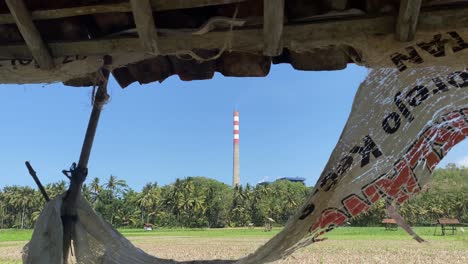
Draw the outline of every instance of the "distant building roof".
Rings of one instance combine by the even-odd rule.
[[[278,179],[279,180],[287,180],[293,182],[299,182],[304,183],[306,179],[302,177],[283,177]]]
[[[302,177],[282,177],[280,178],[279,178],[275,181],[286,180],[292,182],[298,182],[304,184],[306,179]],[[261,182],[260,182],[256,185],[268,185],[272,183],[271,181],[263,181]]]

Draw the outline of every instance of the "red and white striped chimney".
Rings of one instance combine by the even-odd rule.
[[[234,129],[233,131],[234,135],[233,142],[233,187],[241,185],[240,184],[240,172],[239,151],[239,112],[236,110],[234,110],[233,117],[234,122],[233,120]]]

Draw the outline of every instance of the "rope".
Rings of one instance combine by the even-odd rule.
[[[228,33],[227,31],[227,36],[224,42],[223,46],[216,55],[207,58],[203,58],[194,52],[190,50],[182,50],[174,53],[168,54],[170,55],[174,55],[178,58],[182,60],[196,60],[201,63],[202,62],[210,61],[218,59],[226,50],[231,51],[232,47],[233,28],[235,23],[231,23],[230,26]],[[238,13],[238,9],[239,5],[236,5],[236,8],[233,15],[232,20],[235,21]],[[190,58],[184,58],[181,56],[186,55],[190,56]]]
[[[165,55],[173,55],[182,60],[197,60],[199,63],[218,59],[226,50],[231,50],[232,46],[231,41],[232,41],[233,31],[234,26],[243,26],[246,22],[246,20],[240,20],[236,19],[238,13],[239,5],[237,5],[232,18],[230,19],[223,17],[214,17],[209,20],[197,30],[183,30],[161,29],[157,29],[158,33],[179,34],[202,35],[207,33],[215,29],[217,24],[229,24],[229,31],[227,32],[227,36],[224,42],[223,47],[219,50],[217,54],[211,57],[205,58],[202,57],[191,50],[181,50],[173,53],[169,53]],[[132,34],[137,33],[136,27],[128,30],[121,31],[108,35],[109,37],[113,36],[117,36],[125,34]],[[160,55],[162,54],[156,53],[150,53],[153,55]],[[184,54],[190,57],[188,58],[183,58]],[[95,91],[95,87],[93,85],[93,95]]]
[[[205,23],[197,29],[185,28],[172,29],[164,28],[156,28],[157,34],[174,35],[203,35],[210,32],[215,29],[224,28],[228,25],[227,29],[231,26],[242,26],[248,21],[244,19],[233,19],[226,17],[212,17]],[[125,30],[121,31],[111,34],[107,35],[107,37],[111,37],[120,36],[127,34],[137,35],[138,33],[136,28],[132,28]]]
[[[109,63],[105,60],[109,60],[105,57],[103,59],[103,63],[96,73],[95,74],[91,95],[91,105],[94,106],[96,96],[100,96],[96,93],[98,92],[96,88],[101,85],[103,84],[107,84],[108,80],[108,76],[107,78],[106,75],[105,71],[109,71]],[[104,102],[104,104],[105,104],[109,101],[107,97]],[[105,86],[106,90],[107,92],[107,86],[106,88]]]

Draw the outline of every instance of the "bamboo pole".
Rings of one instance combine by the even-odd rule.
[[[75,229],[75,221],[77,216],[76,209],[76,204],[81,192],[82,186],[88,174],[88,164],[101,112],[102,109],[109,97],[107,93],[107,88],[108,78],[110,74],[110,70],[108,67],[112,62],[111,56],[104,56],[104,64],[99,73],[102,78],[99,81],[98,88],[94,99],[93,106],[83,144],[79,160],[78,165],[72,167],[71,171],[71,183],[63,203],[62,208],[63,236],[63,257],[64,263],[68,263],[68,256],[71,246],[71,240],[76,236],[74,235]]]
[[[35,171],[32,167],[29,161],[26,161],[25,164],[29,172],[29,173],[33,178],[36,184],[41,192],[43,196],[47,203],[50,199],[45,189],[39,179]]]

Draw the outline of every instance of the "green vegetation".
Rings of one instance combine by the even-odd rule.
[[[267,185],[249,186],[234,188],[218,181],[202,177],[188,177],[184,179],[178,179],[172,184],[160,187],[155,183],[149,183],[139,192],[129,188],[125,181],[119,180],[116,176],[111,176],[103,185],[98,178],[92,179],[89,185],[84,185],[83,194],[97,212],[101,214],[108,222],[117,227],[142,227],[144,223],[150,223],[160,227],[213,228],[247,226],[251,223],[256,226],[263,226],[266,216],[275,219],[278,225],[283,225],[302,202],[310,189],[300,183],[294,183],[287,181],[280,181]],[[32,228],[44,205],[44,201],[40,193],[29,187],[7,186],[0,193],[0,229],[9,228]],[[46,190],[52,198],[66,191],[65,181],[47,185]]]
[[[5,230],[0,230],[0,242],[4,242],[21,241],[29,241],[32,235],[32,230],[26,229],[21,230],[17,229],[3,229]]]
[[[130,229],[118,229],[126,237],[175,237],[198,238],[268,238],[272,237],[281,231],[281,228],[275,228],[270,232],[266,232],[261,228],[253,228],[255,229],[243,228],[189,229],[183,229],[177,228],[175,229],[163,228],[151,231],[146,231],[142,229]],[[325,237],[334,240],[413,240],[403,229],[399,228],[395,231],[388,231],[381,227],[355,227],[348,226],[338,228],[326,234]],[[461,241],[468,242],[468,232],[457,231],[455,235],[439,236],[441,235],[434,235],[434,229],[437,227],[415,227],[414,230],[421,236],[429,241],[440,240]],[[26,230],[10,229],[0,231],[0,242],[29,241],[33,232],[30,228]]]
[[[149,183],[139,192],[129,188],[126,182],[111,175],[103,184],[99,178],[90,179],[89,184],[84,186],[83,193],[93,207],[98,212],[110,223],[119,228],[141,228],[145,222],[163,228],[157,232],[172,232],[169,228],[202,228],[245,227],[251,223],[255,226],[263,226],[266,217],[274,218],[277,226],[283,226],[311,190],[300,183],[292,183],[288,181],[277,181],[271,184],[233,188],[218,181],[202,177],[188,177],[184,179],[177,179],[174,183],[161,187],[154,183]],[[400,206],[399,211],[411,225],[417,226],[433,224],[440,217],[458,218],[463,223],[468,223],[468,169],[450,165],[446,168],[436,170],[433,175],[433,182],[424,188],[420,195]],[[29,187],[7,186],[0,193],[0,229],[14,228],[21,229],[31,229],[45,204],[39,192]],[[378,226],[386,214],[383,201],[378,201],[369,213],[352,220],[351,226]],[[61,194],[67,187],[64,181],[45,186],[51,197]],[[8,234],[1,231],[0,240]],[[183,231],[189,233],[199,231],[190,229]],[[140,231],[127,231],[137,235]],[[121,229],[125,233],[127,229]]]
[[[382,227],[342,227],[334,230],[326,234],[325,236],[331,239],[336,240],[412,240],[412,237],[407,234],[402,228],[399,228],[395,231],[390,231],[386,230]],[[414,227],[413,230],[419,235],[423,238],[429,241],[440,240],[452,240],[463,241],[468,242],[468,233],[458,230],[455,235],[440,236],[440,227],[435,227],[433,227]],[[434,232],[436,228],[438,232],[435,236]]]

